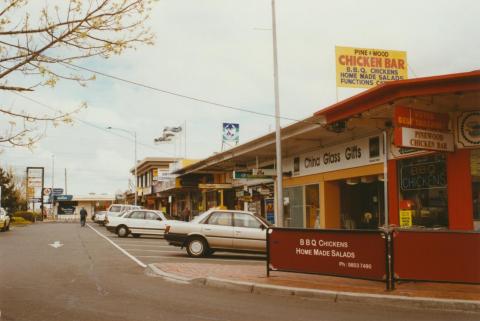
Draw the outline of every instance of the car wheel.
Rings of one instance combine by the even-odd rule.
[[[129,231],[127,227],[123,225],[117,228],[117,235],[120,237],[127,237],[129,233]]]
[[[203,238],[199,237],[194,237],[189,240],[187,247],[187,252],[190,257],[203,257],[207,252],[208,254],[208,246],[206,242]]]
[[[139,238],[140,236],[140,234],[133,234],[131,235],[135,238]]]

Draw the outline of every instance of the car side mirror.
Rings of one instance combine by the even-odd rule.
[[[262,224],[261,223],[260,227],[262,231],[266,229],[266,227]]]
[[[162,218],[158,217],[160,218],[157,218],[158,221],[162,221]]]

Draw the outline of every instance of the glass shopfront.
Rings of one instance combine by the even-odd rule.
[[[426,156],[400,160],[398,169],[400,212],[400,221],[402,227],[411,227],[448,228],[448,209],[447,186],[446,159],[445,154],[435,154]]]
[[[473,208],[473,212],[474,226],[475,230],[480,231],[480,149],[475,149],[471,151],[470,165],[472,180],[472,192]]]
[[[283,193],[284,201],[284,227],[291,227],[304,228],[304,191],[304,186],[297,186],[284,189]]]
[[[320,197],[319,184],[313,184],[311,185],[291,187],[284,189],[284,227],[313,228],[320,228]]]

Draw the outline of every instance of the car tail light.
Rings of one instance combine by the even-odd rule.
[[[168,233],[170,229],[170,227],[168,224],[165,229],[165,233]]]

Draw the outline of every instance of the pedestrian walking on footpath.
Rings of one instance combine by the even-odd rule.
[[[86,226],[85,225],[87,214],[87,212],[83,206],[80,211],[80,222],[82,227]]]

